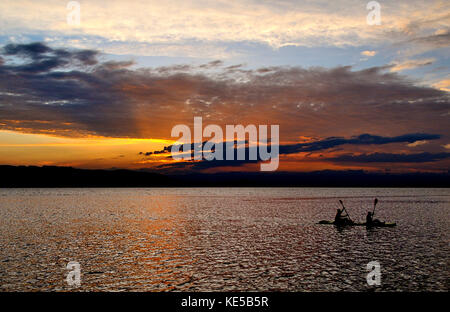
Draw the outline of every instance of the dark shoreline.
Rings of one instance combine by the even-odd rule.
[[[182,175],[164,174],[140,170],[113,169],[109,170],[91,169],[79,169],[70,167],[40,166],[18,166],[0,165],[0,187],[7,188],[50,187],[404,187],[441,187],[446,188],[450,187],[450,171],[443,173],[369,173],[361,170],[335,171],[330,170],[298,173],[286,172],[272,172],[268,173],[256,172],[239,172],[208,174],[190,173]]]

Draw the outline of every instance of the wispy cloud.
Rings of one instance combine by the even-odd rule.
[[[119,42],[126,47],[125,54],[137,44],[144,54],[146,46],[150,53],[161,53],[165,55],[178,47],[184,54],[188,53],[189,47],[196,47],[189,52],[203,54],[208,47],[212,51],[218,47],[217,42],[256,42],[268,45],[276,49],[286,45],[317,46],[358,46],[402,39],[411,40],[425,44],[445,44],[445,34],[439,33],[432,37],[428,36],[430,30],[440,30],[446,26],[445,19],[448,15],[448,8],[443,1],[424,2],[419,0],[411,1],[406,5],[400,2],[391,2],[382,9],[382,27],[375,28],[366,24],[366,3],[357,4],[350,0],[331,3],[327,1],[300,2],[296,1],[258,1],[246,0],[234,2],[224,1],[131,1],[125,5],[120,0],[110,0],[107,5],[102,1],[85,1],[81,3],[81,23],[77,28],[66,24],[67,11],[65,2],[54,0],[33,2],[22,0],[5,0],[0,3],[0,34],[11,36],[45,33],[49,37],[70,38],[82,41],[90,37],[90,41],[84,43],[90,45],[102,38],[106,42]],[[121,45],[110,45],[108,48],[119,52]]]
[[[427,58],[429,59],[424,59],[408,60],[400,62],[395,62],[392,66],[390,70],[394,72],[398,72],[400,71],[413,69],[433,64],[433,62],[437,59],[431,58]]]
[[[436,161],[450,158],[450,153],[431,153],[423,152],[425,153],[405,154],[382,153],[378,153],[355,155],[349,155],[349,154],[337,156],[337,157],[322,159],[325,161],[339,162],[362,163],[417,163],[432,162]]]
[[[445,91],[450,92],[450,79],[445,79],[433,84],[433,88],[434,87],[441,90]]]
[[[407,144],[408,147],[415,147],[427,144],[429,142],[426,140],[420,140]]]

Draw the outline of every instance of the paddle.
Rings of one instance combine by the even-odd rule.
[[[378,200],[376,197],[374,200],[374,207],[372,215],[373,218],[374,215],[375,209],[376,207],[377,202],[378,204]]]
[[[342,201],[343,200],[339,200],[339,201],[343,208],[343,210],[345,210],[350,221],[352,221],[347,210],[346,209]]]

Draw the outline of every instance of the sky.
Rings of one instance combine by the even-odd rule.
[[[259,171],[258,161],[174,161],[166,149],[178,140],[171,136],[171,129],[180,123],[193,127],[194,117],[202,117],[204,125],[215,124],[225,129],[225,125],[279,125],[280,141],[279,171],[354,170],[401,172],[421,171],[448,172],[450,165],[450,3],[446,1],[379,1],[379,25],[367,18],[378,12],[368,1],[265,1],[261,0],[221,1],[37,1],[3,0],[0,4],[0,164],[72,166],[82,168],[115,168],[146,169],[165,172]]]

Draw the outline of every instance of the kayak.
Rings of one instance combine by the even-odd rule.
[[[335,222],[333,221],[326,220],[322,220],[317,223],[319,224],[326,224],[331,225],[329,224],[340,226],[358,226],[377,227],[392,227],[396,226],[396,223],[395,222],[391,222],[379,223],[368,226],[367,225],[366,223],[355,222],[353,223],[335,224]]]

